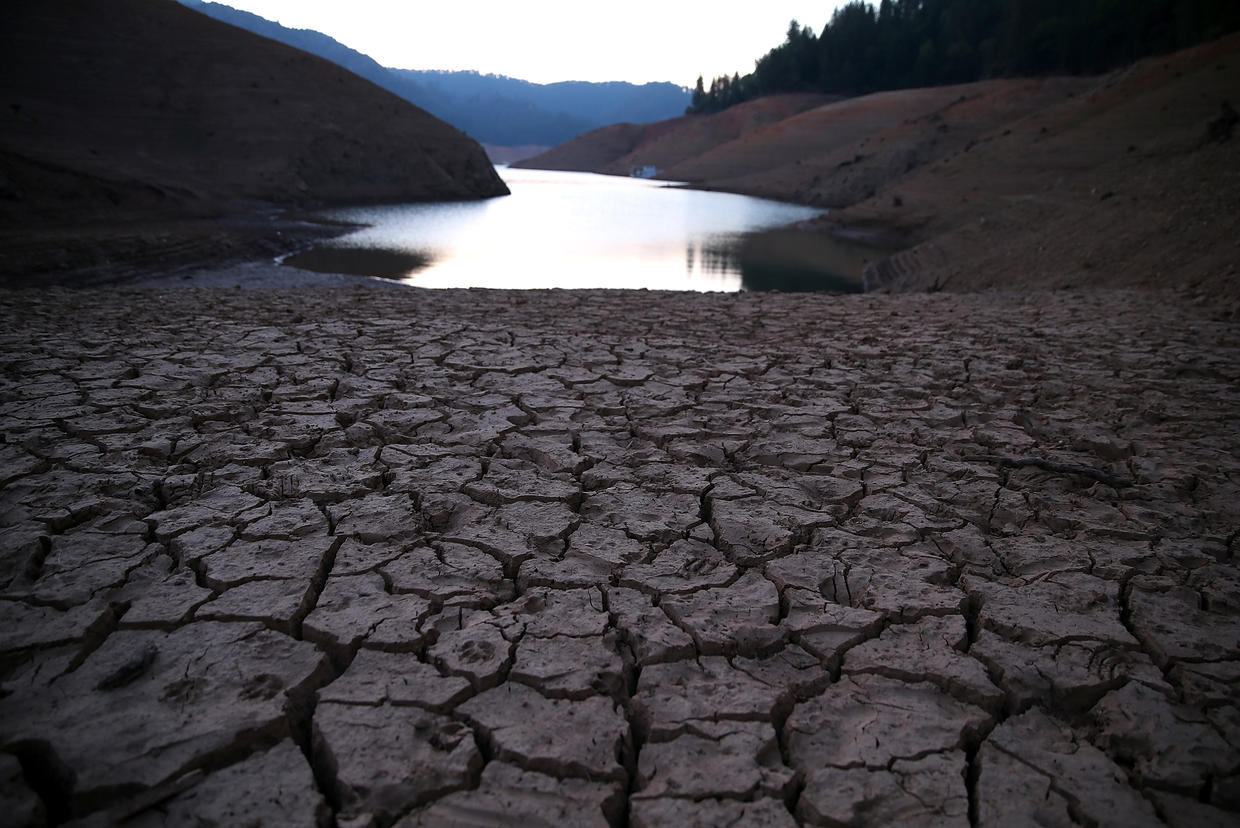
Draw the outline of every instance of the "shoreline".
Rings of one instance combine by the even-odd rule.
[[[76,221],[61,219],[51,223],[28,222],[8,228],[0,236],[0,288],[91,287],[117,287],[140,282],[171,283],[187,275],[261,263],[348,232],[352,227],[326,219],[300,208],[243,210],[218,216],[162,218],[148,212],[119,217],[105,217],[95,213]]]
[[[284,262],[355,228],[304,210],[274,218],[259,214],[238,214],[220,218],[164,222],[139,219],[129,223],[45,228],[23,235],[17,250],[0,236],[0,289],[98,288],[251,287],[260,289],[338,287],[369,284],[380,289],[413,287],[394,279],[357,273],[307,270]],[[824,216],[745,234],[741,246],[759,265],[774,259],[778,238],[793,244],[784,259],[804,261],[811,272],[849,260],[870,250],[890,255],[895,236],[881,232],[823,229],[820,223],[830,219]],[[812,263],[806,258],[816,249],[826,253],[827,260]],[[844,247],[837,250],[830,243],[841,242]]]

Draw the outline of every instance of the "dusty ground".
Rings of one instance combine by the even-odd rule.
[[[1235,558],[1240,528],[1240,354],[1235,324],[1177,293],[1057,293],[875,296],[212,290],[0,293],[0,573],[0,795],[9,825],[82,817],[86,824],[369,824],[780,825],[1234,824],[1240,816],[1240,609]]]

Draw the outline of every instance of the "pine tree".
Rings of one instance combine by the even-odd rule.
[[[697,80],[691,101],[691,105],[687,108],[686,113],[701,112],[706,103],[706,93],[704,87],[704,79],[700,74]]]

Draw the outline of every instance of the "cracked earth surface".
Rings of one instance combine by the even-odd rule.
[[[1240,573],[1240,356],[1235,327],[1169,295],[1126,293],[862,297],[579,292],[186,292],[0,293],[0,800],[12,824],[460,825],[1229,825],[1240,819]]]

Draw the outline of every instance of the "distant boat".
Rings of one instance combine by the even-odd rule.
[[[658,170],[652,165],[646,165],[644,166],[632,168],[630,173],[631,177],[643,178],[648,179],[652,178],[657,174]]]

